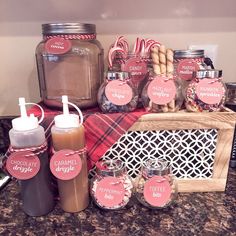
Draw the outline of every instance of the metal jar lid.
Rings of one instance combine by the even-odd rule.
[[[225,84],[227,88],[227,89],[232,90],[236,90],[236,82],[227,82],[229,83],[225,83]]]
[[[108,71],[106,75],[108,80],[125,80],[129,78],[130,73],[128,72],[122,72]]]
[[[203,58],[204,56],[204,50],[174,50],[174,57],[175,59],[184,58]]]
[[[222,70],[217,70],[209,69],[205,69],[207,70],[202,70],[194,71],[193,73],[193,77],[196,78],[200,79],[205,78],[218,78],[222,77]]]
[[[43,35],[60,34],[96,34],[96,25],[94,24],[76,23],[49,23],[47,24],[42,24],[42,31]]]

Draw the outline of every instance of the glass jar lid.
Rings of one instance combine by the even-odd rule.
[[[207,70],[202,70],[194,71],[193,73],[193,77],[196,78],[200,79],[205,78],[218,78],[222,77],[222,70],[217,70],[209,69],[205,69]]]
[[[182,58],[200,58],[204,57],[204,50],[174,50],[174,57],[175,59]]]
[[[167,175],[171,173],[171,168],[167,161],[166,160],[162,160],[157,159],[153,160],[149,160],[144,163],[143,168],[142,170],[144,175],[148,177],[156,175],[158,176],[162,176]]]
[[[46,24],[42,24],[42,31],[43,35],[60,34],[96,34],[96,28],[95,24],[79,23],[48,23]]]
[[[96,163],[96,170],[98,175],[105,176],[118,176],[122,175],[125,170],[125,166],[123,162],[119,160],[101,160]]]
[[[129,78],[130,73],[128,72],[120,72],[112,71],[108,71],[106,75],[107,79],[110,80],[125,80]]]

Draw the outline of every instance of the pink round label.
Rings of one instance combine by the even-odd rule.
[[[154,176],[145,183],[144,188],[144,197],[147,202],[151,205],[157,207],[161,207],[168,203],[169,199],[170,201],[171,193],[171,187],[168,181],[162,177],[160,176]]]
[[[56,178],[63,180],[69,180],[74,178],[80,173],[82,166],[82,162],[80,156],[72,150],[62,150],[57,152],[52,156],[52,157],[50,161],[50,167],[51,171]]]
[[[131,101],[133,94],[132,88],[125,82],[117,80],[113,80],[115,81],[110,81],[106,86],[105,90],[105,94],[108,100],[114,104],[116,105],[120,105],[120,106],[128,104]]]
[[[192,75],[194,70],[195,71],[196,71],[200,69],[198,64],[195,61],[187,59],[185,59],[180,61],[177,67],[177,71],[178,77],[184,80],[191,80],[193,75]]]
[[[223,95],[224,97],[225,89],[221,83],[216,80],[212,79],[204,79],[200,80],[196,87],[196,93],[199,99],[203,102],[207,104],[219,104],[222,100]]]
[[[24,151],[20,152],[16,152],[11,154],[8,158],[6,162],[6,167],[9,173],[14,177],[20,180],[25,180],[30,179],[36,175],[39,172],[40,168],[40,161],[38,157],[32,152],[28,151]]]
[[[148,96],[153,103],[161,105],[164,105],[168,103],[174,99],[176,94],[176,87],[174,82],[172,81],[174,80],[168,80],[166,77],[156,76],[150,83],[148,86],[147,91]]]
[[[131,76],[138,76],[143,75],[147,73],[147,64],[139,58],[132,58],[128,59],[125,63],[126,64],[122,64],[122,70],[125,71],[130,72]]]
[[[48,40],[47,41],[45,45],[45,49],[47,53],[54,54],[63,54],[67,52],[71,49],[72,46],[70,40],[68,40],[63,38],[57,37],[55,37]]]
[[[97,187],[95,192],[95,196],[100,204],[106,207],[113,207],[122,203],[123,200],[125,195],[125,190],[123,185],[118,178],[114,177],[105,177],[100,181],[98,182]]]

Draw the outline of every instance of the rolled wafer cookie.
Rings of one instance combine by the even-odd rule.
[[[159,49],[158,47],[155,47],[151,48],[151,56],[153,64],[153,70],[156,75],[162,74],[161,73],[160,67],[159,56]]]
[[[174,70],[174,63],[173,65],[174,55],[173,50],[168,48],[166,51],[166,55],[167,63],[166,62],[167,66],[167,74],[173,74]]]
[[[166,49],[165,45],[161,45],[159,49],[159,58],[160,64],[161,74],[166,74],[167,70],[166,72]]]

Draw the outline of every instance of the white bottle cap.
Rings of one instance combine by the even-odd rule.
[[[27,103],[25,102],[25,98],[21,97],[20,99],[19,97],[19,103],[21,116],[12,120],[12,126],[14,130],[19,131],[25,131],[34,129],[38,127],[39,124],[39,122],[40,124],[44,117],[44,113],[42,108],[38,105],[34,103]],[[32,104],[36,105],[41,109],[42,115],[40,120],[38,122],[38,118],[33,115],[35,114],[30,114],[30,116],[27,115],[26,109],[26,105],[29,105],[27,104]]]
[[[63,110],[63,114],[55,116],[54,120],[55,122],[55,126],[58,128],[75,128],[80,126],[83,122],[83,116],[81,110],[74,104],[69,102],[68,100],[68,96],[64,95],[62,96]],[[68,105],[70,105],[72,106],[78,111],[79,115],[69,113],[69,109]]]

